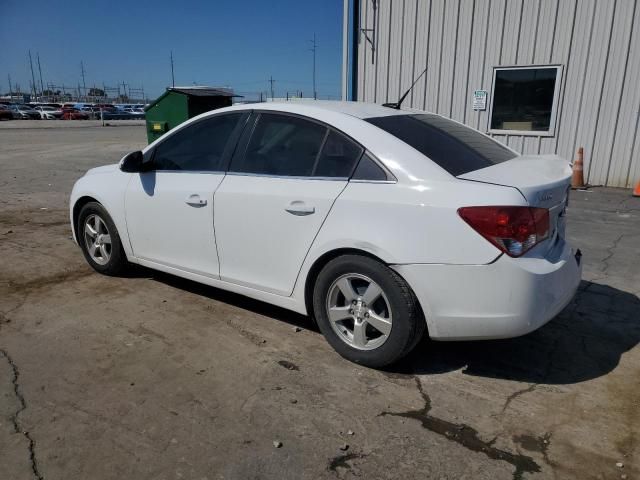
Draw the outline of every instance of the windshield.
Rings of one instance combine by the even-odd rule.
[[[419,151],[452,175],[457,176],[497,164],[514,158],[518,155],[496,141],[471,128],[435,114],[418,114],[414,115],[398,115],[369,118],[366,121],[390,133]]]

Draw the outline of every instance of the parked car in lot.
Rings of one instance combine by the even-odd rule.
[[[16,119],[27,119],[25,120],[34,119],[41,119],[40,112],[36,111],[31,107],[27,105],[21,104],[13,105],[10,107],[13,112],[13,117]]]
[[[37,106],[33,109],[40,113],[41,119],[61,119],[63,114],[62,110],[58,108],[50,106]]]
[[[134,118],[134,116],[129,112],[123,110],[119,110],[114,108],[108,109],[103,109],[102,115],[105,120],[125,120]]]
[[[126,112],[130,117],[132,119],[144,119],[145,117],[145,113],[143,108],[128,108],[124,109],[125,114]]]
[[[233,106],[205,113],[175,128],[141,151],[129,153],[117,164],[92,169],[76,182],[71,195],[70,216],[74,236],[90,265],[98,272],[116,276],[133,262],[313,316],[330,344],[343,356],[355,362],[374,367],[386,366],[411,351],[425,331],[436,340],[491,339],[518,336],[536,329],[557,315],[572,299],[581,279],[581,256],[565,241],[565,219],[571,172],[569,163],[556,156],[523,156],[478,131],[438,115],[361,103],[339,102],[294,103]]]
[[[89,119],[89,115],[85,112],[83,112],[76,108],[65,108],[63,107],[62,111],[63,113],[62,118],[65,120],[85,120]]]
[[[0,104],[0,120],[5,119],[9,120],[13,119],[13,114],[10,108],[4,104]]]

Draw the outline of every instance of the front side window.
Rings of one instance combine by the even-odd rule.
[[[318,124],[299,118],[280,114],[262,113],[259,117],[246,149],[245,155],[237,157],[232,164],[230,170],[234,172],[281,176],[311,176],[322,145],[327,132],[327,128]]]
[[[515,131],[529,133],[536,135],[549,135],[553,133],[555,120],[555,111],[557,100],[557,95],[560,83],[559,78],[560,67],[556,66],[544,67],[495,68],[494,73],[492,103],[490,121],[490,130],[496,132],[510,132]]]
[[[456,176],[503,162],[516,157],[515,153],[498,142],[471,128],[435,114],[422,114],[408,115],[404,114],[370,118],[366,120],[400,139],[423,154],[452,175]]]
[[[155,170],[190,171],[223,171],[223,154],[231,136],[242,114],[228,114],[207,118],[187,126],[169,137],[156,147],[153,158],[153,166]]]

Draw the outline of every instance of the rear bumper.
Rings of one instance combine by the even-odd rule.
[[[556,316],[572,299],[580,283],[582,270],[580,255],[573,251],[565,241],[561,239],[544,258],[513,258],[503,255],[489,265],[452,265],[420,264],[392,266],[410,285],[418,298],[426,316],[430,337],[439,340],[464,340],[509,338],[526,334],[540,327]]]

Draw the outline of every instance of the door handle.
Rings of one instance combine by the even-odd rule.
[[[307,206],[303,201],[292,201],[286,208],[285,206],[285,211],[294,215],[299,216],[304,216],[309,215],[315,213],[315,207],[311,206]]]
[[[185,201],[187,204],[195,207],[199,207],[206,206],[207,204],[207,200],[200,197],[200,195],[196,194],[190,194]]]

